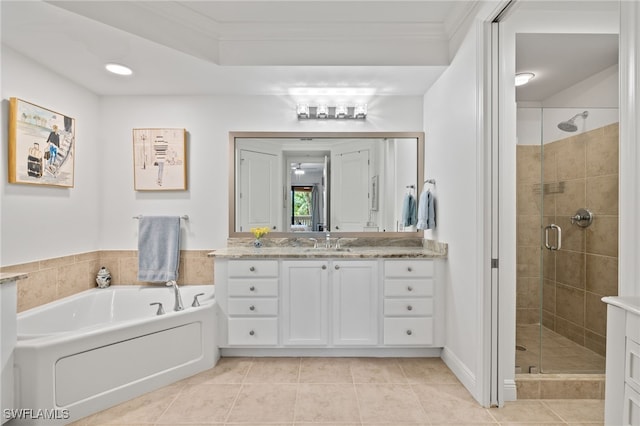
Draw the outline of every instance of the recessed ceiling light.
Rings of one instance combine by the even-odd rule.
[[[119,75],[127,76],[128,75],[132,75],[133,71],[130,68],[120,64],[113,63],[109,63],[105,65],[105,67],[109,72]]]
[[[532,79],[535,77],[535,74],[530,72],[525,72],[521,73],[517,73],[515,77],[515,86],[521,86],[526,84]]]

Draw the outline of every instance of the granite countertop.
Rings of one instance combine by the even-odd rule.
[[[0,273],[0,285],[23,279],[27,279],[28,275],[27,273]]]
[[[420,246],[385,246],[381,245],[371,246],[346,246],[339,249],[314,248],[309,246],[270,246],[258,248],[243,245],[231,246],[211,252],[208,256],[231,259],[252,258],[297,258],[301,259],[320,258],[360,259],[367,258],[447,258],[447,245],[443,243],[431,242]]]

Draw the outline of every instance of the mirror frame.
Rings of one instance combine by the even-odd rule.
[[[247,131],[243,132],[229,132],[229,180],[228,184],[229,194],[229,225],[228,229],[229,238],[252,237],[251,232],[235,232],[235,217],[236,213],[235,196],[236,190],[235,183],[235,141],[239,138],[278,138],[283,139],[288,138],[292,139],[309,138],[360,138],[364,139],[403,138],[415,138],[417,142],[417,170],[418,184],[417,193],[419,193],[424,182],[424,132],[298,132],[294,131],[288,132],[266,132]],[[331,234],[337,234],[341,237],[394,238],[424,238],[424,231],[419,230],[415,232],[349,232],[331,231]],[[326,232],[316,231],[308,232],[270,232],[265,238],[283,238],[300,237],[307,238],[324,234]]]

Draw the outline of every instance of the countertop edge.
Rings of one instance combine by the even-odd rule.
[[[388,252],[374,251],[369,252],[357,250],[347,252],[345,251],[339,251],[297,252],[293,251],[289,252],[282,250],[256,249],[254,250],[223,249],[208,253],[209,257],[228,259],[268,258],[279,259],[310,259],[329,258],[352,259],[368,259],[383,258],[390,259],[413,258],[436,259],[446,259],[446,254],[420,250],[404,251],[390,249]]]
[[[28,278],[28,274],[26,273],[0,273],[0,285]]]
[[[640,297],[634,296],[608,296],[601,299],[605,303],[619,307],[640,316]]]

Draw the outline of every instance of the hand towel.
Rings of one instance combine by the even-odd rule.
[[[404,227],[412,226],[417,224],[416,201],[412,194],[406,194],[403,202],[402,221]]]
[[[177,280],[180,254],[180,216],[140,216],[139,221],[138,246],[138,280],[148,282],[160,282],[165,283],[171,280]]]
[[[418,212],[418,218],[417,229],[435,229],[435,199],[433,195],[430,190],[424,190],[421,194],[419,199]]]

